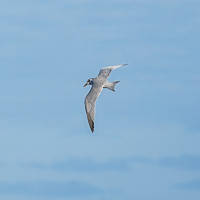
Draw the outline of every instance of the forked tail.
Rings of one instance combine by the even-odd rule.
[[[115,89],[115,85],[121,81],[115,81],[113,82],[109,83],[111,82],[109,82],[104,85],[104,88],[107,88],[113,91],[114,93]]]

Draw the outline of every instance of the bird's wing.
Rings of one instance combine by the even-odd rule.
[[[97,99],[101,92],[103,88],[102,86],[94,85],[93,85],[90,91],[86,97],[85,100],[85,108],[87,116],[88,122],[92,132],[94,132],[94,126],[95,110],[95,104]]]
[[[107,79],[111,72],[113,70],[126,65],[128,64],[119,64],[121,65],[108,66],[101,69],[98,75],[99,78],[103,79]]]

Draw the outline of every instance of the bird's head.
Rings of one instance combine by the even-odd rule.
[[[89,78],[83,87],[86,87],[88,85],[93,85],[93,78],[90,78],[90,80]]]

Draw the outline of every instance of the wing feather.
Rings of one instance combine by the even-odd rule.
[[[85,100],[85,108],[86,112],[89,125],[92,132],[94,132],[94,125],[95,111],[95,107],[96,101],[101,92],[103,88],[104,87],[100,86],[93,85],[90,91],[86,97]]]
[[[128,65],[126,64],[122,64],[118,65],[108,66],[101,69],[98,75],[98,77],[103,79],[107,79],[111,72],[111,71],[123,66]]]

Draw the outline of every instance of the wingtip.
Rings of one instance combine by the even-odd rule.
[[[92,132],[93,134],[94,132],[94,121],[91,121],[90,127]]]
[[[92,126],[91,131],[93,135],[94,132],[94,128]]]
[[[118,64],[120,65],[116,65],[116,69],[120,67],[123,67],[129,65],[127,64]]]

